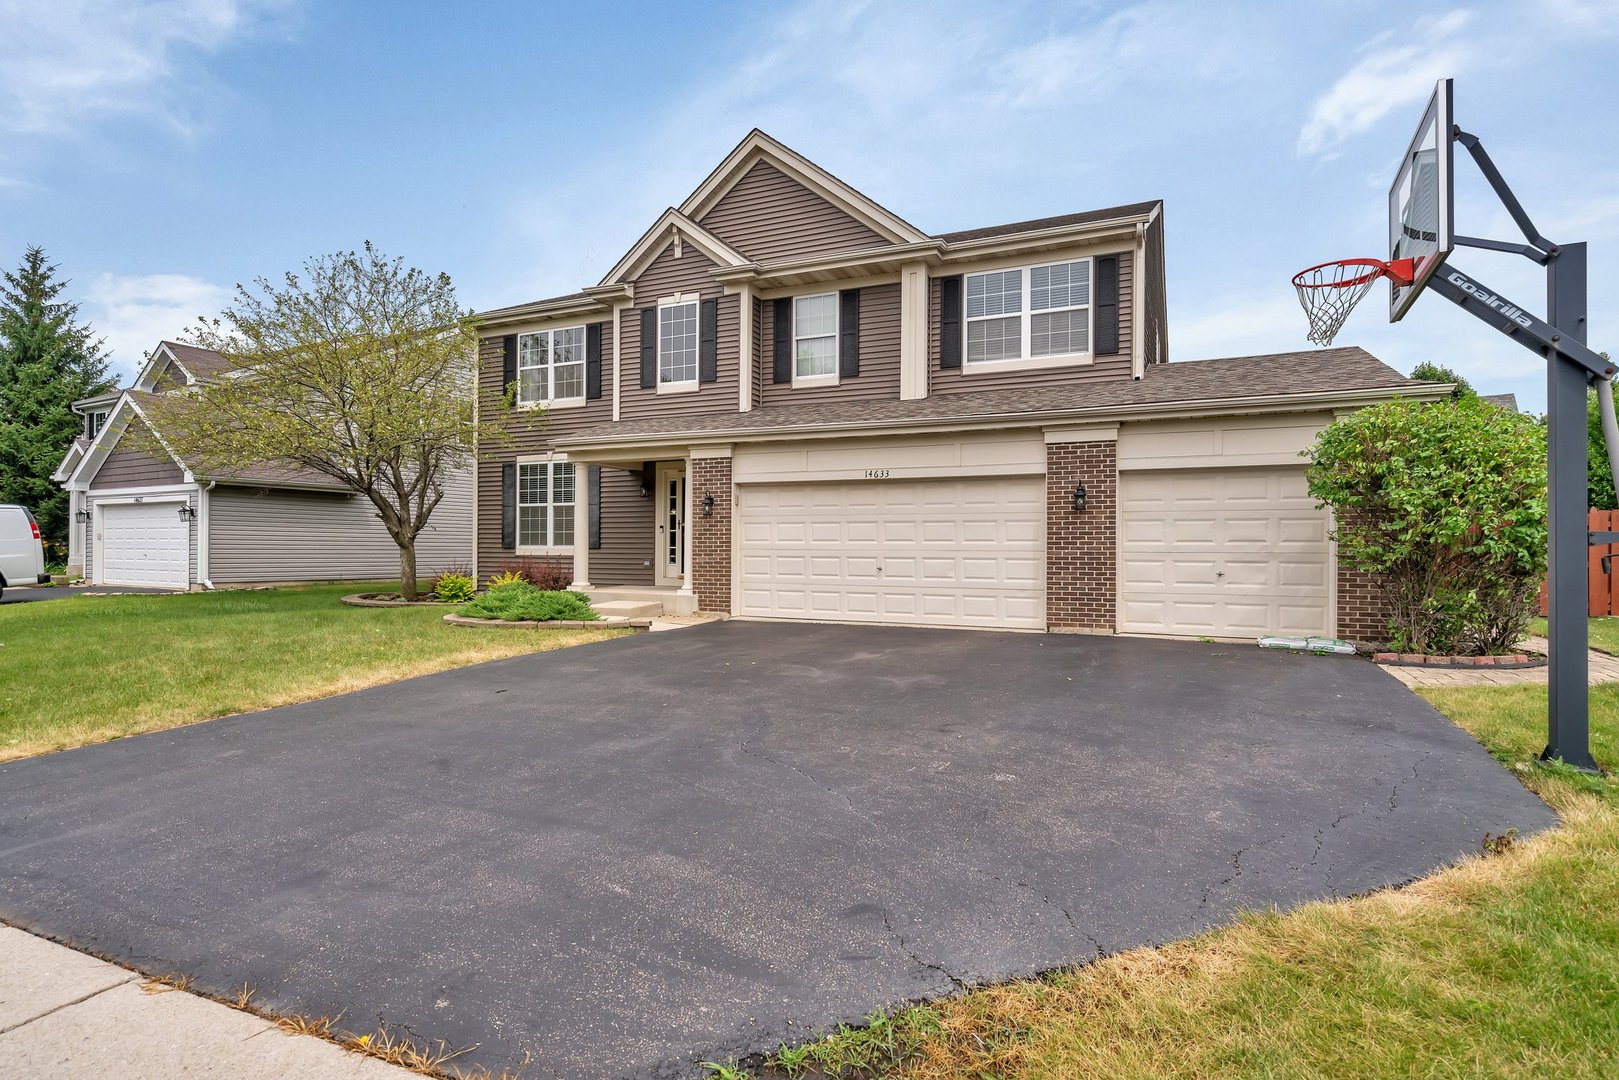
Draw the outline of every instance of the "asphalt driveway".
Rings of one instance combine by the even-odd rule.
[[[688,1074],[697,1060],[741,1056],[892,1004],[1186,935],[1250,906],[1348,894],[1411,879],[1478,847],[1485,833],[1548,828],[1555,817],[1461,732],[1373,665],[1353,659],[1296,657],[1239,646],[1118,639],[730,622],[486,664],[319,702],[0,765],[0,918],[156,973],[186,972],[217,992],[252,984],[264,1005],[480,1046],[460,1063],[514,1068],[530,1053],[529,1076]]]

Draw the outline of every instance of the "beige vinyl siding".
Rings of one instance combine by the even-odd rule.
[[[653,500],[640,494],[640,476],[629,471],[603,467],[601,477],[601,501],[600,514],[602,547],[589,552],[589,580],[596,586],[630,585],[650,586],[654,583],[652,563],[656,547],[653,528]]]
[[[716,265],[689,242],[678,258],[671,243],[635,280],[636,305],[621,312],[620,321],[622,369],[620,373],[621,420],[638,420],[697,412],[737,411],[740,390],[739,351],[739,296],[725,295],[711,274]],[[702,299],[718,298],[717,382],[703,384],[694,392],[658,394],[655,388],[640,387],[640,322],[642,309],[654,306],[660,298],[678,293],[698,293]]]
[[[400,553],[369,500],[358,495],[228,486],[219,486],[209,493],[210,580],[216,585],[275,582],[398,578]],[[463,475],[452,485],[417,539],[417,569],[422,578],[456,565],[471,565],[471,477]]]
[[[978,370],[969,374],[966,365],[959,369],[940,370],[939,363],[940,284],[938,278],[930,282],[929,311],[929,354],[930,394],[961,393],[1070,383],[1094,379],[1131,378],[1131,354],[1135,300],[1133,258],[1130,253],[1119,253],[1119,288],[1120,302],[1119,353],[1097,357],[1092,364],[1058,366],[1047,369],[1028,369],[997,372]]]
[[[766,161],[756,162],[698,223],[749,259],[762,262],[778,262],[884,245],[888,242],[875,231]]]
[[[86,581],[94,581],[95,551],[95,516],[92,512],[92,520],[84,525],[84,564],[83,575]],[[198,569],[198,531],[200,522],[192,526],[189,545],[188,568],[188,578],[191,583],[199,582]],[[187,504],[195,511],[200,511],[198,493],[193,490],[188,493]],[[93,495],[86,496],[85,507],[92,508],[96,500]],[[177,514],[179,502],[172,505]]]
[[[861,288],[860,311],[860,373],[858,377],[842,379],[834,386],[794,388],[790,383],[775,383],[773,347],[774,301],[762,301],[762,310],[756,319],[762,350],[757,351],[757,403],[762,406],[798,405],[825,401],[890,400],[899,398],[900,378],[900,286],[896,283]],[[810,296],[824,289],[805,292]]]
[[[88,485],[93,489],[108,489],[180,484],[185,482],[184,471],[171,459],[158,459],[137,448],[115,445]],[[119,437],[120,444],[129,434],[133,425]]]

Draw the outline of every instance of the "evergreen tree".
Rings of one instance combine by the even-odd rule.
[[[72,401],[112,389],[103,343],[78,321],[79,305],[59,299],[69,281],[56,279],[57,266],[49,263],[41,247],[29,246],[17,271],[4,273],[0,289],[0,503],[19,503],[32,510],[46,539],[62,544],[68,535],[68,495],[50,478],[83,423],[70,407]]]

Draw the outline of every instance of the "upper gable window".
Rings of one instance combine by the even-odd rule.
[[[518,335],[518,404],[531,404],[585,399],[585,327],[576,326],[544,330]]]
[[[1024,359],[1089,357],[1091,346],[1091,259],[1071,261],[965,275],[966,362],[985,363]]]
[[[93,440],[103,428],[109,414],[104,411],[95,411],[87,414],[86,421],[86,435]]]
[[[697,300],[678,299],[661,303],[658,310],[658,389],[696,389],[698,383],[699,333]]]
[[[837,375],[838,294],[834,292],[795,298],[793,312],[794,359],[793,382],[798,383],[835,382]]]

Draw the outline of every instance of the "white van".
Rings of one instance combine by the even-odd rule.
[[[43,549],[38,524],[29,510],[19,505],[0,505],[0,594],[7,587],[42,584],[50,580],[45,571]]]

